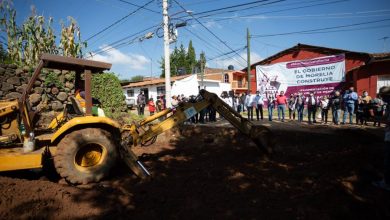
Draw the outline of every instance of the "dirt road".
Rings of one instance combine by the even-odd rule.
[[[260,152],[253,143],[234,129],[225,125],[215,126],[188,126],[168,133],[156,143],[146,148],[135,148],[136,152],[142,159],[153,174],[151,181],[141,181],[120,165],[116,167],[111,177],[101,183],[80,187],[68,186],[64,184],[50,181],[38,173],[24,172],[1,174],[0,179],[0,219],[46,218],[51,219],[390,219],[390,193],[372,187],[371,181],[379,179],[382,171],[383,157],[382,129],[374,128],[313,126],[299,125],[292,122],[276,123],[270,124],[264,123],[274,131],[277,145],[276,152],[270,160],[261,159]]]

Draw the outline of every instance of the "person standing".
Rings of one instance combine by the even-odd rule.
[[[374,126],[378,125],[380,127],[381,122],[380,122],[383,115],[383,106],[384,104],[379,94],[377,94],[377,97],[375,99],[371,100],[372,105],[374,113]]]
[[[252,120],[253,122],[253,109],[256,105],[255,96],[251,94],[250,93],[249,91],[247,95],[246,94],[245,105],[246,106],[248,113],[248,120]]]
[[[341,98],[340,93],[339,91],[335,91],[333,96],[330,101],[330,105],[332,109],[332,113],[333,123],[336,125],[340,124],[339,123],[339,119],[341,111],[341,102],[342,102]]]
[[[373,185],[387,191],[390,191],[390,115],[388,111],[386,113],[381,120],[386,123],[384,142],[385,142],[384,147],[385,147],[384,156],[384,177],[382,180],[373,182]],[[388,87],[381,87],[379,91],[379,93],[387,104],[386,109],[388,109],[390,101],[390,87],[386,86]]]
[[[363,91],[362,96],[363,97],[361,97],[363,102],[366,104],[370,103],[370,102],[372,99],[371,95],[370,97],[367,91]]]
[[[274,94],[270,93],[268,93],[267,95],[266,93],[267,99],[267,103],[268,115],[269,121],[272,121],[273,115],[273,110],[275,106],[275,98]]]
[[[256,117],[258,122],[259,120],[259,114],[260,112],[260,117],[262,121],[263,119],[263,111],[264,99],[263,94],[260,94],[259,90],[258,92],[257,90],[255,99],[256,101]]]
[[[296,94],[291,94],[289,99],[288,101],[289,117],[290,121],[291,119],[295,120],[296,103]]]
[[[146,103],[145,97],[143,91],[140,91],[140,92],[137,97],[137,105],[138,115],[144,115],[144,110]]]
[[[363,119],[364,125],[368,125],[367,122],[369,120],[370,116],[370,109],[372,109],[371,107],[371,103],[372,97],[370,96],[369,95],[367,91],[363,91],[362,98],[362,107],[363,113],[362,117]]]
[[[329,100],[327,96],[323,96],[321,100],[320,99],[321,115],[321,121],[323,124],[327,124],[328,118],[328,112],[329,104]]]
[[[156,108],[153,98],[150,98],[148,102],[148,108],[150,115],[150,116],[154,115],[154,114],[156,110]]]
[[[245,106],[246,94],[244,91],[244,94],[243,92],[239,98],[239,102],[241,107],[240,108],[242,112],[245,112]]]
[[[357,104],[356,108],[357,106],[356,115],[356,124],[359,125],[359,124],[363,125],[364,121],[364,102],[362,96],[359,96],[358,99]]]
[[[223,92],[221,95],[221,99],[232,108],[233,108],[233,101],[231,97],[230,98],[227,92]]]
[[[310,92],[309,98],[308,96],[306,100],[308,112],[308,122],[309,124],[316,123],[316,115],[317,101],[315,97],[313,92]]]
[[[350,87],[344,94],[343,98],[344,104],[344,109],[343,120],[342,124],[345,124],[346,122],[347,114],[349,114],[349,123],[352,124],[354,111],[355,105],[356,100],[357,102],[358,96],[356,92],[354,92],[354,87]]]
[[[305,100],[305,98],[301,92],[300,91],[296,97],[296,111],[297,109],[298,122],[302,122],[303,120],[303,115]]]
[[[287,99],[285,95],[284,96],[284,91],[281,91],[279,95],[276,97],[276,101],[278,110],[278,119],[280,120],[282,116],[282,120],[280,121],[284,122],[285,116],[285,111],[287,103]]]

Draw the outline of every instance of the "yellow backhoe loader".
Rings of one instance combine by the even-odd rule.
[[[46,54],[40,56],[40,61],[31,78],[25,91],[19,100],[6,100],[0,101],[0,171],[8,171],[41,168],[45,165],[44,161],[53,159],[55,168],[59,175],[72,184],[86,184],[92,182],[97,182],[109,174],[111,168],[119,158],[123,160],[138,177],[146,177],[151,175],[131,150],[132,147],[153,140],[160,134],[184,122],[203,109],[211,106],[240,131],[251,138],[264,153],[272,153],[273,141],[271,132],[265,126],[256,126],[244,118],[214,94],[201,89],[197,103],[181,103],[175,110],[169,109],[165,110],[138,122],[122,126],[117,122],[107,117],[93,116],[92,111],[91,82],[92,74],[100,73],[111,68],[111,64],[102,62]],[[85,109],[81,108],[78,100],[71,97],[70,102],[58,116],[45,128],[37,127],[35,118],[38,113],[32,110],[28,98],[34,84],[43,68],[75,71],[75,85],[80,85],[84,73]],[[161,121],[155,120],[164,116],[165,120]]]

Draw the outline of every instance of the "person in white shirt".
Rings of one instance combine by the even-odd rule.
[[[268,113],[269,121],[272,121],[273,117],[273,111],[275,104],[275,94],[271,93],[273,92],[267,92],[269,93],[266,92],[267,103]]]
[[[259,120],[259,114],[260,112],[260,117],[262,121],[263,119],[263,112],[264,98],[263,94],[262,94],[258,91],[257,90],[255,98],[256,106],[256,117],[258,122]]]
[[[233,108],[233,101],[231,97],[228,97],[230,96],[226,93],[223,93],[222,96],[222,100],[231,107]]]
[[[323,124],[327,124],[328,114],[329,104],[329,100],[327,96],[323,96],[321,100],[320,99],[321,115],[321,121]]]
[[[248,114],[248,120],[252,120],[253,122],[253,108],[256,107],[256,103],[255,96],[251,94],[250,95],[250,91],[248,91],[248,95],[246,96],[245,103],[246,108],[247,106]]]
[[[313,92],[310,92],[309,98],[308,96],[306,100],[308,112],[308,122],[309,124],[316,123],[315,114],[316,116],[317,101],[316,97],[315,97]]]

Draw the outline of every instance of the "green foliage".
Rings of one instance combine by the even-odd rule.
[[[60,44],[59,46],[63,56],[77,57],[81,57],[82,55],[82,49],[86,47],[87,47],[87,42],[82,42],[81,39],[80,29],[77,25],[77,23],[75,19],[69,16],[67,20],[71,23],[67,26],[62,22],[61,23],[61,27],[62,27]]]
[[[7,54],[10,60],[15,63],[21,65],[36,66],[39,61],[39,57],[41,53],[60,54],[67,56],[76,57],[82,55],[82,49],[86,46],[86,42],[80,42],[80,31],[75,20],[69,16],[68,20],[70,21],[69,27],[61,23],[62,27],[60,45],[56,46],[56,36],[52,27],[53,23],[53,18],[44,19],[46,18],[44,16],[36,15],[34,7],[30,16],[19,27],[16,23],[16,10],[11,7],[7,1],[0,1],[0,29],[5,31],[7,34]]]
[[[200,54],[199,61],[198,59],[196,66],[200,69],[198,70],[203,71],[206,66],[206,56],[204,51],[203,50]]]
[[[40,54],[45,53],[52,53],[57,54],[57,49],[55,43],[55,39],[54,32],[51,26],[53,19],[49,17],[47,24],[44,17],[33,14],[34,15],[29,16],[26,21],[22,25],[20,34],[19,39],[22,48],[17,48],[22,51],[22,55],[23,63],[29,66],[35,66],[39,59]]]
[[[11,60],[9,59],[7,51],[4,49],[2,44],[0,44],[0,62],[3,63],[11,63]]]
[[[188,47],[188,51],[184,47],[182,43],[179,48],[175,47],[173,51],[170,55],[170,68],[171,76],[175,76],[180,74],[181,71],[185,73],[186,74],[194,73],[196,69],[200,70],[205,67],[206,61],[205,54],[203,51],[200,55],[200,57],[198,61],[196,58],[195,48],[193,46],[192,41],[190,41]],[[165,77],[165,61],[163,57],[160,62],[162,71],[161,77]]]
[[[195,66],[196,68],[196,63],[197,63],[195,50],[192,44],[192,40],[190,40],[188,48],[188,51],[186,57],[186,67],[187,73],[193,73]]]
[[[53,85],[59,88],[63,88],[64,85],[63,84],[59,79],[58,75],[55,73],[51,71],[49,72],[45,75],[44,85],[47,87],[53,86]]]
[[[117,76],[113,73],[106,73],[102,74],[95,74],[92,79],[92,96],[99,99],[101,103],[106,115],[109,117],[115,118],[119,117],[121,112],[126,110],[125,99],[120,82]]]
[[[133,76],[130,80],[130,82],[136,82],[143,81],[144,77],[145,76],[139,75],[135,75],[137,76]]]

